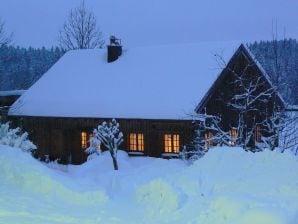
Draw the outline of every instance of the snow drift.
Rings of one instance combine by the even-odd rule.
[[[182,160],[167,160],[144,157],[132,158],[122,151],[118,153],[119,171],[114,171],[109,153],[104,153],[100,156],[80,166],[62,166],[54,163],[46,165],[36,160],[21,150],[0,145],[0,223],[137,223],[187,223],[246,224],[250,223],[259,224],[296,224],[298,220],[298,163],[297,158],[291,154],[267,151],[259,153],[246,152],[238,148],[216,148],[211,150],[202,158],[189,167]]]

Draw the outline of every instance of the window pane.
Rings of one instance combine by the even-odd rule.
[[[138,148],[137,146],[138,150],[139,151],[144,151],[144,135],[142,133],[138,133]]]
[[[232,146],[233,146],[237,143],[235,142],[237,138],[237,136],[238,134],[236,129],[233,129],[229,131],[229,133],[231,137],[233,140],[232,140],[228,143]]]
[[[165,152],[169,153],[172,152],[172,136],[170,134],[166,134],[164,137],[166,138],[164,138],[165,142],[164,142],[165,144]]]
[[[137,137],[136,133],[130,133],[129,140],[129,150],[134,151],[138,150],[137,149]]]
[[[180,149],[180,136],[176,134],[177,135],[173,135],[173,152],[175,153],[179,153]]]
[[[88,148],[87,147],[87,133],[85,132],[81,132],[81,145],[82,149]]]

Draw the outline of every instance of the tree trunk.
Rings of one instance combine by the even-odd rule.
[[[114,170],[118,170],[118,165],[117,160],[115,156],[112,156],[114,168]]]

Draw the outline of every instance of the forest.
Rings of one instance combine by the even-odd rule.
[[[57,47],[55,47],[48,49],[44,47],[40,48],[25,48],[10,46],[2,46],[0,49],[0,90],[8,90],[27,89],[37,81],[51,66],[57,62],[60,57],[64,54],[64,51]]]
[[[271,78],[272,83],[273,83],[286,101],[290,104],[298,105],[298,88],[297,90],[298,82],[298,44],[296,39],[284,39],[277,41],[276,40],[270,41],[262,41],[249,44],[250,49]]]

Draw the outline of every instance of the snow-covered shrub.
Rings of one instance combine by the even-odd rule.
[[[100,146],[101,142],[109,151],[113,161],[114,169],[118,171],[117,155],[117,151],[119,146],[123,141],[123,136],[122,132],[120,132],[119,128],[119,124],[115,119],[111,119],[113,120],[109,122],[104,122],[100,125],[93,131],[94,137],[91,139],[93,139],[91,143],[92,146],[88,148],[88,152],[87,153],[91,154],[98,153],[98,143]]]
[[[14,129],[10,128],[10,123],[8,122],[4,124],[0,124],[0,144],[22,149],[23,151],[32,153],[37,148],[28,138],[28,133],[26,132],[22,133],[20,128],[19,127]]]
[[[101,149],[100,144],[101,146],[101,142],[96,136],[96,132],[97,130],[95,129],[93,134],[93,138],[92,136],[89,141],[90,141],[90,145],[85,151],[89,156],[88,155],[88,160],[90,160],[97,156],[101,154]]]
[[[191,164],[195,161],[199,159],[205,155],[206,151],[205,149],[196,145],[192,146],[183,146],[183,148],[181,152],[179,154],[179,158],[186,162],[186,163]]]

